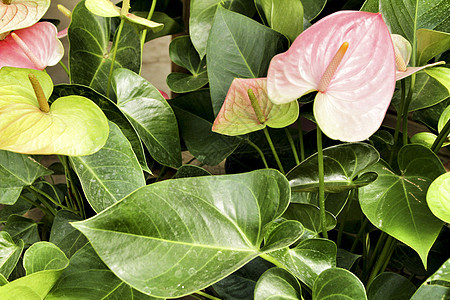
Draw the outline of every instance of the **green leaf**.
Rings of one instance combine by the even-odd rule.
[[[109,137],[104,147],[94,154],[80,157],[69,157],[72,165],[80,180],[85,195],[92,207],[96,212],[100,212],[123,198],[135,190],[146,185],[142,170],[129,142],[120,130],[118,126],[111,122],[109,122],[110,132]]]
[[[27,155],[0,150],[0,204],[12,205],[16,202],[20,195],[23,187],[30,185],[39,177],[51,174],[51,171],[50,171],[36,161],[31,157]]]
[[[296,278],[292,274],[285,270],[281,268],[271,268],[262,275],[256,284],[255,291],[254,300],[277,299],[301,299],[301,288]]]
[[[431,211],[434,215],[446,223],[450,223],[450,173],[445,173],[436,178],[430,185],[426,195],[426,200]]]
[[[450,96],[450,69],[445,67],[436,67],[424,71],[430,76],[436,80],[443,86],[447,89],[447,96]]]
[[[300,203],[291,203],[288,208],[283,215],[284,218],[291,220],[296,220],[300,222],[304,227],[314,235],[317,236],[321,233],[320,216],[320,211],[318,207],[310,204]],[[326,211],[326,218],[325,223],[328,232],[334,228],[335,228],[337,222],[335,217],[330,213]]]
[[[325,0],[302,0],[303,7],[304,13],[304,18],[309,21],[311,21],[318,16],[325,6],[325,5],[327,1]]]
[[[427,126],[430,130],[437,131],[438,131],[438,122],[441,116],[445,110],[450,104],[450,98],[447,98],[447,99],[437,104],[427,108],[416,111],[413,114],[413,120],[417,121]]]
[[[255,0],[256,7],[260,15],[264,15],[271,29],[283,34],[289,38],[291,42],[303,31],[303,8],[302,1],[298,0],[279,1],[277,0]]]
[[[185,93],[195,91],[201,88],[207,84],[209,80],[206,70],[205,71],[196,75],[189,74],[185,73],[173,72],[168,75],[166,82],[171,91],[178,93]]]
[[[48,242],[37,242],[27,249],[24,255],[23,263],[27,276],[37,272],[48,270],[64,269],[68,265],[69,261],[65,255],[57,246],[52,243]]]
[[[72,20],[68,30],[69,42],[71,46],[69,50],[69,57],[70,77],[71,83],[83,84],[90,87],[103,94],[106,94],[108,78],[112,61],[109,50],[110,30],[111,23],[110,18],[106,18],[94,15],[84,5],[85,1],[80,1],[72,12]],[[125,22],[120,38],[115,60],[114,68],[127,68],[135,72],[139,72],[141,59],[140,40],[138,32],[130,25]],[[117,38],[115,35],[114,42]]]
[[[330,192],[335,193],[349,190],[366,185],[374,181],[376,178],[373,173],[365,173],[360,175],[362,171],[375,163],[379,160],[379,154],[375,148],[368,144],[362,143],[349,143],[330,147],[323,150],[324,160],[325,192]],[[289,172],[286,176],[293,191],[318,191],[319,182],[318,171],[317,153],[305,160]],[[359,174],[360,176],[356,179]]]
[[[299,243],[296,247],[291,249],[287,247],[283,249],[269,253],[268,255],[274,258],[287,268],[289,271],[310,288],[312,288],[317,277],[325,270],[336,266],[336,253],[337,249],[335,244],[331,240],[323,239],[308,239]]]
[[[151,172],[147,165],[142,144],[136,131],[121,110],[109,99],[86,86],[73,84],[75,85],[62,84],[55,86],[52,98],[55,98],[72,95],[79,95],[90,99],[100,107],[110,121],[118,125],[120,129],[130,142],[143,170],[151,174]]]
[[[116,17],[120,16],[120,8],[115,6],[114,3],[108,0],[86,0],[85,5],[88,10],[92,13],[103,17]]]
[[[449,273],[450,265],[450,259],[448,259],[441,267],[422,284],[410,300],[433,299],[447,299],[450,295],[450,271]]]
[[[294,243],[300,238],[303,233],[303,227],[301,223],[295,220],[288,220],[280,219],[268,225],[268,228],[264,238],[264,247],[260,250],[267,252],[278,250]]]
[[[145,42],[155,39],[159,37],[170,35],[175,35],[175,34],[183,32],[184,29],[180,21],[177,22],[176,20],[170,17],[165,13],[157,11],[156,10],[153,14],[152,18],[155,22],[165,24],[162,30],[156,32],[148,31],[146,37]],[[148,14],[146,11],[142,16],[147,16]],[[140,12],[135,12],[136,15],[140,15]]]
[[[191,0],[189,26],[189,32],[193,43],[202,59],[206,53],[208,39],[213,21],[217,8],[222,6],[224,4],[222,0],[196,0],[192,1]],[[253,0],[238,0],[232,1],[226,4],[228,9],[251,16],[254,11],[254,4]]]
[[[422,145],[428,148],[431,148],[434,142],[437,137],[435,134],[428,132],[420,132],[411,137],[411,143],[418,144]]]
[[[417,50],[418,54],[417,57],[419,66],[424,65],[431,59],[445,51],[450,48],[450,35],[449,33],[432,30],[426,29],[418,29],[417,32]]]
[[[192,177],[207,176],[211,175],[211,173],[204,169],[198,166],[192,165],[187,164],[180,167],[177,171],[173,178],[173,179],[180,178]]]
[[[336,266],[340,268],[343,268],[349,270],[352,268],[356,261],[362,257],[362,255],[358,255],[341,248],[337,248],[336,262]]]
[[[186,69],[194,75],[198,75],[201,73],[206,72],[206,60],[200,58],[193,45],[189,36],[181,36],[172,40],[169,46],[169,55],[172,61],[176,64]]]
[[[445,126],[446,124],[450,119],[450,106],[448,106],[441,115],[439,119],[437,128],[439,133],[440,133]]]
[[[31,207],[31,204],[27,202],[21,198],[20,198],[12,205],[0,205],[0,222],[6,222],[7,218],[11,215],[13,214],[18,215],[22,215],[26,213]]]
[[[442,222],[432,214],[426,203],[426,193],[431,182],[445,171],[438,157],[429,149],[423,146],[415,144],[409,144],[400,149],[398,156],[398,163],[401,176],[397,175],[381,162],[369,168],[369,171],[375,171],[378,175],[377,180],[371,184],[359,189],[359,199],[362,210],[371,223],[380,229],[414,249],[420,256],[425,267],[427,263],[427,256],[442,227]]]
[[[7,279],[0,273],[0,286],[2,286],[8,283]]]
[[[118,106],[136,129],[144,144],[153,158],[160,164],[176,168],[181,165],[181,149],[176,118],[172,109],[157,89],[147,81],[132,71],[125,69],[119,69],[113,72],[113,81],[112,85],[117,98]]]
[[[81,217],[69,211],[63,210],[59,210],[54,219],[53,224],[51,229],[49,241],[59,247],[68,258],[71,258],[74,253],[89,241],[77,230],[70,225],[69,222],[78,221],[82,220]]]
[[[408,279],[398,274],[389,272],[385,272],[378,275],[372,282],[369,286],[367,290],[367,295],[369,300],[383,300],[388,299],[409,300],[414,293],[416,288]]]
[[[30,245],[40,241],[40,237],[39,237],[37,224],[31,219],[16,215],[10,215],[3,229],[4,231],[8,232],[16,243],[20,240],[23,240],[24,243]]]
[[[209,90],[201,90],[181,96],[170,101],[177,118],[180,129],[180,134],[185,143],[188,150],[193,155],[201,162],[207,165],[217,165],[230,155],[238,147],[242,140],[241,138],[221,135],[212,131],[212,122],[214,118],[211,105]]]
[[[139,299],[156,299],[149,296],[144,295],[130,287],[111,272],[98,256],[90,244],[87,244],[76,252],[70,260],[70,264],[64,271],[58,281],[50,292],[46,298],[47,300],[66,299],[88,299],[93,300],[110,299],[138,299],[134,297],[139,296]]]
[[[350,191],[346,191],[345,192],[335,193],[325,193],[325,205],[326,211],[330,212],[334,216],[338,216],[347,202]],[[300,203],[311,204],[319,208],[319,197],[317,192],[292,192],[291,198],[291,203]]]
[[[13,240],[8,232],[4,231],[0,231],[0,274],[7,278],[8,278],[11,273],[15,267],[22,253],[24,246],[24,242],[20,239],[16,244]]]
[[[230,86],[234,78],[254,78],[265,77],[270,61],[273,56],[287,48],[287,39],[282,35],[262,25],[251,19],[244,16],[219,7],[217,11],[208,41],[207,50],[207,57],[208,75],[209,79],[214,113],[217,114],[221,108]]]
[[[158,297],[177,297],[189,294],[205,287],[227,276],[261,253],[260,248],[263,238],[263,227],[281,216],[289,203],[290,193],[287,181],[282,174],[274,170],[259,170],[249,173],[234,175],[187,178],[163,181],[142,188],[91,219],[72,224],[79,230],[85,234],[100,257],[113,272],[131,286],[147,294]]]
[[[314,300],[329,299],[342,299],[363,300],[367,298],[364,286],[358,278],[352,273],[344,269],[338,268],[331,268],[322,272],[314,283],[312,291],[312,296]]]

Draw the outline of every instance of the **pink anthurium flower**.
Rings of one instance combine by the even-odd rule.
[[[55,26],[48,22],[39,22],[32,26],[27,28],[14,31],[8,36],[4,40],[0,41],[0,48],[1,52],[0,61],[0,68],[7,66],[40,70],[42,70],[49,66],[57,64],[62,58],[64,54],[64,47],[57,37],[57,30]]]
[[[369,138],[381,125],[393,94],[395,86],[395,56],[390,33],[380,14],[354,11],[341,11],[328,16],[311,26],[298,37],[287,52],[278,55],[273,58],[269,67],[267,83],[268,95],[271,101],[278,104],[294,101],[301,96],[310,92],[318,91],[314,104],[314,115],[319,126],[326,135],[333,139],[350,142],[360,141]]]
[[[408,40],[400,35],[396,34],[392,34],[392,38],[394,46],[396,67],[396,79],[397,81],[405,78],[423,69],[434,66],[445,64],[445,62],[441,61],[434,63],[418,67],[407,67],[410,60],[412,49],[411,45]]]

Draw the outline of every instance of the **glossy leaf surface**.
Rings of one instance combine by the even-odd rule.
[[[271,268],[262,275],[256,284],[255,289],[254,300],[274,299],[301,299],[301,288],[296,278],[291,274],[287,271],[281,268]]]
[[[26,271],[27,275],[30,275],[37,272],[48,270],[64,269],[68,265],[69,261],[63,252],[55,245],[49,242],[37,242],[27,249],[24,255],[23,265]]]
[[[445,171],[439,159],[431,150],[420,145],[413,144],[402,147],[398,155],[398,163],[401,175],[397,175],[381,162],[369,168],[368,171],[375,171],[378,175],[377,181],[359,190],[359,199],[362,210],[371,223],[380,229],[413,248],[420,256],[425,267],[426,266],[428,252],[436,239],[442,227],[442,222],[432,214],[426,203],[426,193],[431,182]]]
[[[379,154],[376,149],[369,145],[364,143],[350,143],[330,147],[323,150],[324,155],[325,177],[325,192],[341,192],[369,184],[377,178],[374,173],[366,173],[361,175],[362,171],[375,163],[379,160]],[[293,169],[286,175],[293,191],[318,191],[318,167],[317,154],[314,154]],[[358,179],[355,178],[360,175]]]
[[[23,187],[31,185],[36,179],[42,176],[51,174],[51,171],[47,169],[29,156],[27,155],[1,150],[0,151],[0,179],[0,203],[3,204],[12,205],[16,202],[20,195]]]
[[[1,231],[0,234],[0,274],[7,278],[8,278],[11,273],[15,267],[22,253],[24,246],[23,240],[19,240],[16,244],[12,239],[10,235],[5,231]]]
[[[192,177],[207,176],[212,175],[210,172],[198,166],[186,164],[186,165],[181,166],[177,171],[173,178],[173,179],[180,178]]]
[[[337,249],[335,243],[326,239],[308,239],[301,242],[294,248],[286,248],[269,253],[270,255],[283,265],[302,282],[310,288],[312,288],[317,277],[325,270],[336,266],[336,253]]]
[[[335,216],[338,216],[347,202],[349,194],[349,190],[344,192],[336,193],[325,193],[325,206],[326,210]],[[319,208],[319,199],[318,192],[292,192],[291,197],[292,197],[291,202],[294,203],[300,203],[311,204]]]
[[[307,230],[314,236],[318,237],[321,231],[320,218],[320,211],[318,207],[314,205],[310,204],[302,203],[291,203],[288,208],[283,215],[284,218],[291,220],[296,220],[302,223],[306,230]],[[333,229],[336,225],[336,219],[333,215],[326,211],[325,223],[328,231]]]
[[[288,220],[280,219],[268,225],[265,229],[266,231],[264,237],[264,245],[261,249],[261,251],[268,252],[274,251],[283,248],[287,245],[290,245],[294,243],[303,235],[304,229],[301,223],[295,220]]]
[[[450,289],[449,285],[450,281],[450,274],[449,270],[450,266],[450,260],[448,260],[442,264],[442,266],[421,285],[411,299],[411,300],[432,299],[447,299],[450,295]]]
[[[269,99],[267,95],[266,84],[266,78],[246,79],[237,78],[233,80],[223,105],[216,118],[213,125],[212,130],[221,134],[233,136],[246,134],[255,131],[260,130],[268,126],[274,128],[282,128],[291,124],[297,120],[299,111],[298,102],[295,101],[290,103],[279,105],[273,104]],[[250,99],[248,92],[251,88],[256,100],[254,105]],[[252,106],[257,104],[257,109]]]
[[[158,90],[147,81],[132,71],[125,69],[118,69],[113,74],[113,86],[117,99],[118,107],[127,117],[138,133],[144,144],[153,158],[159,163],[176,168],[181,165],[181,149],[176,118],[174,112]]]
[[[303,7],[304,13],[304,18],[309,21],[311,21],[316,17],[318,16],[325,6],[327,2],[326,0],[302,0]]]
[[[108,126],[106,117],[100,109],[89,99],[79,96],[70,96],[59,98],[53,102],[48,113],[41,111],[32,86],[28,78],[29,73],[34,74],[39,81],[46,98],[50,96],[53,86],[51,79],[45,72],[26,69],[5,67],[0,70],[0,130],[2,134],[0,138],[0,148],[6,150],[22,153],[33,154],[57,154],[78,156],[90,154],[99,150],[105,144],[108,134]],[[15,126],[9,126],[13,121]]]
[[[431,211],[434,215],[446,223],[450,223],[450,173],[445,173],[436,178],[430,185],[426,195],[426,200]]]
[[[263,236],[263,227],[279,217],[288,205],[290,195],[288,183],[282,174],[274,170],[259,170],[250,173],[235,175],[176,179],[163,181],[140,189],[98,215],[86,221],[74,223],[74,226],[86,235],[101,258],[116,275],[135,288],[147,294],[160,297],[176,297],[188,294],[207,286],[225,277],[258,255]]]
[[[440,133],[445,126],[445,125],[450,119],[450,106],[448,106],[442,113],[439,119],[437,128],[439,133]]]
[[[109,137],[104,147],[100,150],[92,155],[77,157],[69,157],[72,165],[80,180],[85,195],[92,207],[96,212],[100,212],[123,198],[135,190],[145,185],[145,181],[142,170],[129,142],[120,130],[118,126],[109,121],[110,130]]]
[[[234,78],[254,78],[265,77],[269,64],[271,58],[279,52],[285,50],[287,43],[286,38],[280,34],[244,16],[219,7],[216,14],[208,42],[207,53],[207,57],[208,75],[209,79],[214,113],[216,116],[221,108],[230,86]],[[229,46],[224,48],[224,44]],[[223,66],[227,66],[226,70]]]
[[[352,272],[339,268],[330,268],[321,273],[315,282],[312,291],[313,299],[317,300],[334,298],[337,299],[342,299],[363,300],[367,298],[364,286],[358,278]]]
[[[417,58],[418,62],[418,65],[423,65],[427,63],[431,59],[450,48],[450,35],[449,33],[432,30],[426,29],[418,29],[417,32],[417,50],[418,54]]]
[[[51,0],[15,0],[9,5],[0,2],[0,14],[3,18],[0,18],[0,37],[5,33],[14,30],[31,26],[32,25],[40,20],[47,10],[49,8]]]
[[[367,295],[369,300],[383,300],[388,299],[409,300],[414,293],[416,288],[407,278],[398,274],[389,272],[385,272],[378,275],[373,281],[370,285],[367,290]]]

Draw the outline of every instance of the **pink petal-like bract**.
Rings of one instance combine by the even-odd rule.
[[[418,67],[408,67],[407,66],[406,71],[403,72],[398,70],[396,72],[396,79],[397,81],[405,78],[413,74],[426,68],[435,66],[443,64],[445,64],[445,62],[444,61],[440,61],[438,62]]]
[[[267,87],[270,100],[278,104],[290,102],[309,92],[319,90],[319,84],[328,66],[344,43],[348,43],[348,48],[333,75],[329,84],[316,97],[314,105],[314,113],[317,123],[325,134],[331,138],[349,142],[360,141],[368,138],[378,129],[382,122],[392,97],[395,86],[395,55],[390,33],[380,14],[354,11],[341,11],[326,17],[305,30],[294,42],[288,51],[278,55],[273,58],[269,67]]]
[[[32,60],[14,39],[12,35],[10,35],[0,42],[0,68],[5,66],[35,69],[41,70],[47,66],[51,66],[56,64],[60,61],[64,54],[64,47],[57,37],[57,28],[52,24],[48,22],[39,22],[32,26],[24,29],[16,30],[14,32],[24,43],[29,50],[31,50],[32,54],[39,62],[38,64]]]

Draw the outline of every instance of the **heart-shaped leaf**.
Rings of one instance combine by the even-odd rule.
[[[14,31],[14,34],[7,36],[4,40],[0,40],[0,46],[2,53],[0,57],[0,68],[7,66],[42,70],[49,66],[54,66],[61,60],[64,54],[64,48],[57,36],[57,29],[52,23],[46,22],[40,22],[30,27]],[[31,55],[24,51],[25,49],[22,43],[24,43],[26,48],[33,54]],[[18,36],[21,42],[16,40]]]
[[[24,246],[24,242],[20,239],[16,244],[12,239],[8,232],[4,231],[0,231],[0,274],[7,278],[8,278],[11,273],[15,267],[22,253]]]
[[[418,56],[417,54],[418,65],[423,65],[427,63],[431,59],[450,48],[450,33],[443,32],[427,29],[418,29],[417,32],[417,48]]]
[[[338,193],[325,193],[325,206],[326,210],[335,216],[338,216],[347,202],[350,191],[345,191]],[[300,203],[311,204],[319,208],[319,197],[317,192],[292,192],[291,198],[291,203]]]
[[[271,58],[276,54],[286,49],[287,43],[287,39],[282,35],[244,16],[219,7],[217,11],[208,41],[207,56],[208,75],[209,79],[214,113],[217,115],[222,106],[230,86],[234,78],[254,78],[265,77]],[[227,66],[226,70],[223,66]]]
[[[330,299],[334,298],[339,299],[366,300],[367,298],[364,286],[358,278],[354,274],[347,270],[339,268],[331,268],[322,272],[315,281],[312,291],[312,296],[314,300]]]
[[[433,299],[447,299],[450,295],[450,286],[449,288],[450,280],[450,271],[449,273],[450,265],[450,259],[448,259],[441,267],[422,284],[410,300]]]
[[[437,137],[435,134],[428,132],[420,132],[411,137],[411,143],[420,144],[428,148],[431,148],[433,144]],[[450,143],[444,143],[443,146],[446,146]]]
[[[27,249],[24,256],[23,264],[27,275],[42,271],[49,270],[63,269],[67,266],[69,262],[67,258],[63,252],[55,245],[49,242],[37,242]]]
[[[40,241],[40,237],[38,231],[37,223],[30,219],[22,216],[14,215],[10,215],[3,229],[10,234],[12,239],[17,243],[21,240],[27,245],[31,245],[35,243]]]
[[[249,173],[234,175],[187,178],[163,181],[141,188],[98,215],[86,221],[72,224],[87,236],[96,251],[109,268],[124,281],[133,287],[149,295],[160,297],[177,297],[188,294],[203,288],[225,277],[261,253],[260,248],[263,238],[263,228],[281,215],[288,205],[290,197],[289,185],[285,177],[275,170],[260,170]]]
[[[303,232],[303,227],[301,223],[295,220],[287,220],[281,219],[271,223],[270,223],[264,238],[264,247],[260,250],[267,252],[274,251],[292,244],[298,240],[302,236]]]
[[[95,211],[100,212],[118,201],[135,190],[146,185],[142,170],[129,142],[115,123],[109,122],[110,130],[109,137],[104,147],[97,152],[91,155],[79,157],[70,157],[71,163],[81,182],[85,196]]]
[[[214,122],[212,130],[219,133],[232,136],[241,135],[262,129],[268,126],[274,128],[282,128],[291,124],[297,120],[299,112],[298,101],[280,105],[273,104],[269,99],[267,95],[266,84],[266,78],[247,79],[235,78],[228,91],[225,101]],[[249,95],[249,89],[255,98],[252,101]]]
[[[135,73],[127,69],[116,69],[113,74],[113,81],[112,85],[117,99],[117,105],[135,128],[153,158],[161,164],[176,168],[181,165],[181,149],[176,118],[174,112],[158,90],[147,81]]]
[[[285,270],[281,268],[272,268],[267,271],[261,276],[256,284],[255,288],[254,297],[255,300],[276,299],[301,299],[302,297],[301,288],[296,278],[292,274]]]
[[[52,172],[44,167],[32,158],[27,155],[1,150],[0,151],[0,178],[3,180],[0,180],[0,204],[12,205],[16,202],[20,195],[23,187],[30,185],[39,177],[51,174]]]
[[[274,258],[288,269],[294,275],[310,288],[312,288],[315,280],[322,271],[336,266],[336,257],[337,249],[335,244],[331,240],[323,239],[308,239],[299,243],[296,247],[291,249],[287,247],[283,249],[269,253],[268,255]]]
[[[320,215],[320,211],[318,207],[310,204],[300,203],[291,203],[288,208],[283,215],[284,218],[291,220],[297,220],[309,231],[310,235],[318,237],[318,236],[321,231]],[[327,230],[328,231],[332,230],[336,226],[337,222],[335,217],[330,213],[326,211],[326,218],[325,222]]]
[[[50,96],[53,87],[51,79],[45,72],[28,69],[21,69],[5,67],[0,70],[0,130],[2,134],[0,138],[0,149],[29,154],[57,154],[78,156],[90,154],[96,152],[105,144],[109,130],[107,120],[101,109],[90,100],[80,96],[69,96],[60,98],[53,102],[48,113],[41,111],[32,85],[28,78],[29,73],[34,74],[42,87],[46,99]],[[14,122],[14,126],[9,125]]]
[[[0,19],[0,41],[2,38],[2,34],[7,33],[13,30],[29,27],[39,21],[48,9],[50,5],[51,0],[13,0],[10,4],[0,3],[0,15],[2,16]]]
[[[359,199],[362,210],[371,223],[380,229],[413,248],[420,256],[424,265],[427,266],[427,256],[442,227],[442,222],[433,215],[426,203],[426,194],[429,186],[435,178],[444,173],[445,171],[438,157],[429,149],[423,146],[415,144],[403,146],[398,155],[398,163],[401,175],[397,175],[381,162],[369,168],[368,171],[375,171],[378,175],[377,180],[369,185],[359,189]]]
[[[432,182],[427,192],[426,196],[426,200],[431,211],[435,216],[447,223],[450,223],[450,173],[446,173],[441,175]]]
[[[375,148],[368,144],[362,143],[350,143],[330,147],[323,150],[324,160],[325,192],[333,192],[331,193],[341,192],[364,186],[372,182],[376,179],[376,175],[372,173],[365,173],[360,175],[362,171],[375,163],[379,160],[379,154]],[[318,191],[319,182],[317,153],[308,158],[293,169],[286,175],[293,191]],[[356,179],[359,174],[360,176]]]
[[[398,274],[389,272],[385,272],[380,274],[372,281],[367,290],[368,299],[374,300],[396,299],[401,300],[409,300],[414,293],[417,288],[407,278]]]

